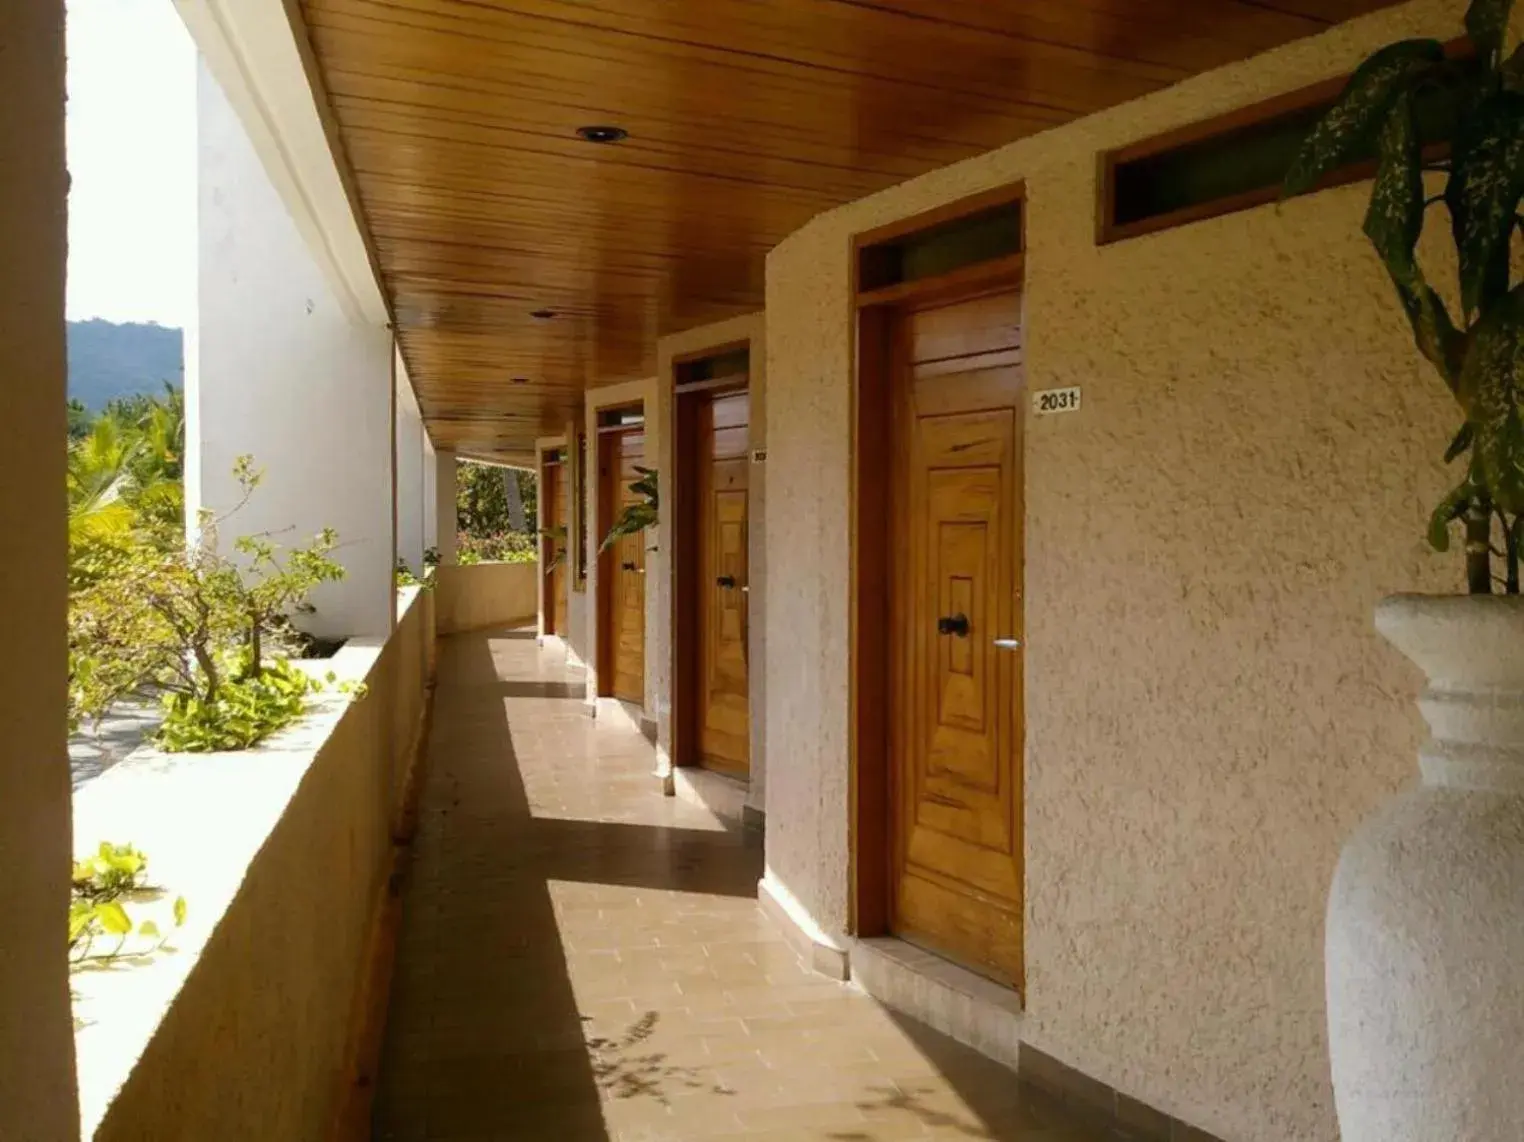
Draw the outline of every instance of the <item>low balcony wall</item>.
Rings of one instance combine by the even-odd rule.
[[[436,588],[439,634],[447,634],[532,621],[538,610],[537,587],[538,563],[481,563],[467,566],[447,565],[436,569]]]
[[[172,933],[171,947],[145,962],[74,974],[82,1138],[104,1140],[311,1139],[330,1137],[342,1112],[370,1001],[369,961],[405,806],[410,765],[421,746],[433,645],[433,593],[409,588],[400,599],[398,626],[387,640],[352,640],[330,661],[311,666],[366,685],[362,698],[330,690],[304,720],[252,750],[225,754],[167,754],[142,749],[76,794],[75,845],[82,854],[104,840],[134,844],[149,856],[149,880],[188,902],[187,926]]]

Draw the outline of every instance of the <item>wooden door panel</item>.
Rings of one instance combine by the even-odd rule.
[[[997,647],[995,639],[1019,638],[1021,522],[1019,398],[1022,381],[1019,359],[1009,355],[1020,336],[1019,299],[1007,294],[908,316],[901,340],[901,391],[896,400],[895,531],[891,608],[897,664],[893,676],[895,727],[891,750],[894,816],[891,922],[896,930],[1003,979],[1020,980],[1023,901],[1020,690],[1020,652]]]
[[[737,774],[749,773],[748,571],[748,492],[749,397],[742,392],[716,396],[709,402],[704,419],[708,460],[701,483],[700,526],[702,554],[701,663],[699,752],[706,765]]]
[[[1019,307],[1011,304],[1012,294],[997,294],[956,304],[920,310],[908,316],[910,360],[916,364],[953,359],[968,358],[1021,347],[1022,341],[1022,315]]]
[[[993,639],[1009,634],[1010,528],[1003,512],[1011,494],[1014,411],[1006,409],[940,418],[919,418],[914,478],[924,487],[924,517],[914,534],[924,553],[920,581],[922,604],[917,610],[930,647],[918,663],[911,740],[913,815],[906,859],[1014,902],[1020,900],[1020,884],[1014,880],[1013,846],[1017,830],[1010,719],[1012,676],[1010,654],[995,647]],[[965,619],[967,635],[933,633],[942,617]]]
[[[645,534],[639,533],[622,537],[601,556],[600,576],[608,575],[607,587],[600,587],[600,607],[603,613],[599,638],[607,640],[606,649],[600,649],[601,669],[608,671],[607,692],[621,700],[644,705],[645,616]],[[636,430],[605,434],[601,442],[600,478],[603,482],[602,499],[605,526],[610,526],[626,506],[641,501],[641,495],[629,487],[641,477],[638,469],[644,461],[644,432]]]
[[[567,599],[565,559],[546,575],[545,595],[546,632],[565,636],[567,623]],[[547,464],[544,470],[544,485],[541,491],[546,520],[543,526],[547,531],[565,525],[566,510],[561,464]],[[549,565],[555,558],[557,550],[564,546],[564,542],[547,537],[542,540],[542,566]]]

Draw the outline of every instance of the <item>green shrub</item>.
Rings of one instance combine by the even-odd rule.
[[[315,586],[342,578],[345,569],[332,558],[338,536],[326,528],[304,546],[278,547],[270,532],[241,536],[232,543],[239,559],[218,554],[215,531],[247,502],[261,479],[248,457],[240,457],[233,471],[245,494],[232,511],[218,518],[204,513],[200,519],[201,541],[188,546],[181,539],[166,544],[158,528],[130,527],[90,581],[78,583],[71,594],[69,617],[69,725],[71,732],[86,718],[98,718],[128,695],[157,691],[170,692],[171,720],[214,730],[209,736],[217,742],[235,742],[253,731],[286,699],[282,679],[264,690],[248,687],[264,671],[269,652],[292,642],[291,615],[312,610],[306,599]],[[166,745],[166,749],[227,749],[240,745]],[[164,741],[197,740],[206,735],[198,733],[182,738],[171,733]],[[236,683],[241,691],[224,701],[224,689]]]
[[[411,586],[415,586],[425,590],[433,590],[433,571],[435,564],[428,563],[426,555],[425,560],[423,577],[414,574],[407,562],[403,559],[398,558],[394,576],[396,588],[400,589]]]
[[[131,845],[119,845],[103,841],[95,854],[73,864],[68,939],[71,970],[91,964],[106,964],[122,958],[148,956],[167,943],[156,922],[149,920],[134,924],[123,903],[158,896],[159,890],[146,883],[147,857]],[[183,926],[186,914],[186,902],[182,896],[173,902],[174,926]],[[117,944],[108,951],[96,951],[97,942],[114,936]]]
[[[156,735],[156,745],[169,752],[215,752],[247,749],[300,717],[308,708],[308,696],[322,688],[322,684],[284,659],[265,664],[257,675],[244,670],[219,687],[213,699],[185,693],[173,693],[164,698],[165,717]]]
[[[532,563],[538,559],[537,545],[534,536],[521,532],[505,531],[481,535],[472,534],[462,531],[457,537],[457,562],[464,566],[487,562]]]

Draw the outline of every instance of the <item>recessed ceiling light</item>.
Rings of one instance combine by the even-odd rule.
[[[628,131],[621,127],[610,125],[590,125],[577,128],[576,133],[579,137],[586,141],[597,144],[611,144],[623,141],[628,138]]]
[[[530,312],[529,316],[535,320],[540,321],[545,321],[555,318],[557,315],[556,311],[549,309],[538,309]]]

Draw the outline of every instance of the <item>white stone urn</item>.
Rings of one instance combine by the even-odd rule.
[[[1376,628],[1425,672],[1429,681],[1418,703],[1432,735],[1420,752],[1421,782],[1364,822],[1344,848],[1333,882],[1327,918],[1326,975],[1331,1061],[1342,1142],[1517,1142],[1524,1137],[1524,598],[1397,596],[1379,604]]]

